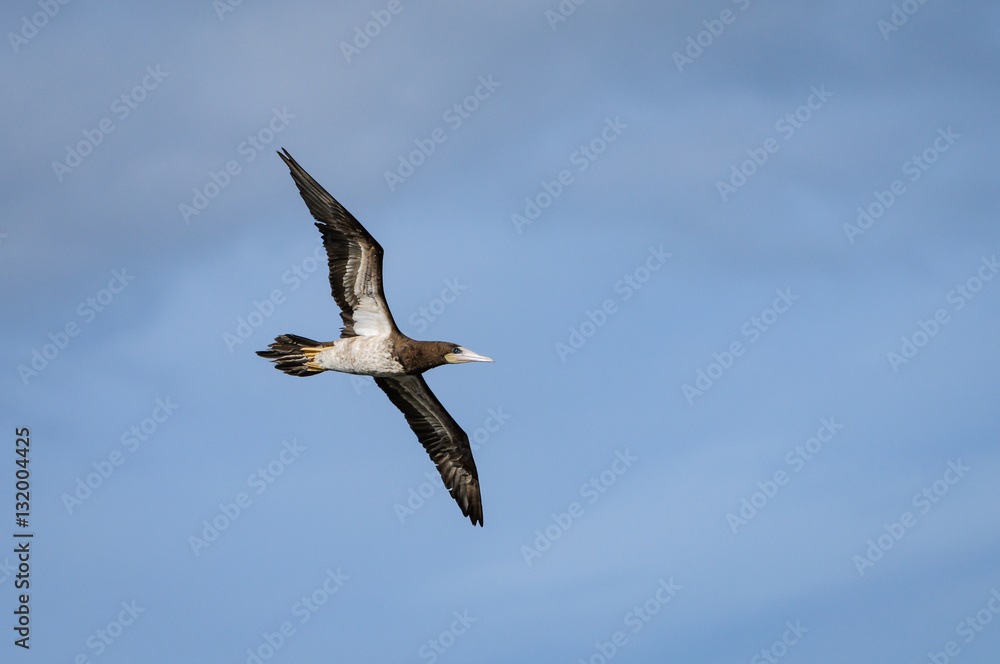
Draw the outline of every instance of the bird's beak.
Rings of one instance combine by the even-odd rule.
[[[494,360],[488,357],[478,354],[463,347],[459,347],[461,354],[449,353],[445,355],[445,359],[450,363],[481,362],[494,362]]]

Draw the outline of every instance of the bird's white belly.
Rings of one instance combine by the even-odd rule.
[[[393,357],[391,344],[388,336],[359,336],[336,340],[332,346],[320,352],[315,359],[316,364],[327,370],[361,375],[380,376],[398,375],[403,373],[403,366]]]

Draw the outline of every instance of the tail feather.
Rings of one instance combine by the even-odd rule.
[[[331,345],[330,342],[318,342],[298,335],[287,334],[278,336],[269,346],[269,350],[257,351],[257,355],[271,360],[275,364],[276,368],[288,374],[298,376],[309,376],[318,374],[326,370],[314,363],[316,355]]]

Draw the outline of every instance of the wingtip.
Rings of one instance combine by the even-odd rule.
[[[483,527],[483,512],[481,496],[477,480],[474,485],[469,487],[468,492],[468,504],[463,506],[460,500],[459,505],[462,509],[464,515],[468,517],[474,526],[478,525]]]

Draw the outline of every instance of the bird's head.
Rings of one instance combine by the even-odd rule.
[[[466,348],[450,342],[421,341],[408,343],[401,351],[400,358],[410,373],[421,373],[430,369],[447,364],[455,364],[469,362],[494,362],[491,358],[480,355]]]
[[[446,363],[455,364],[469,362],[493,362],[494,360],[490,358],[476,353],[468,349],[458,345],[445,342],[441,345],[446,347],[443,357]]]

